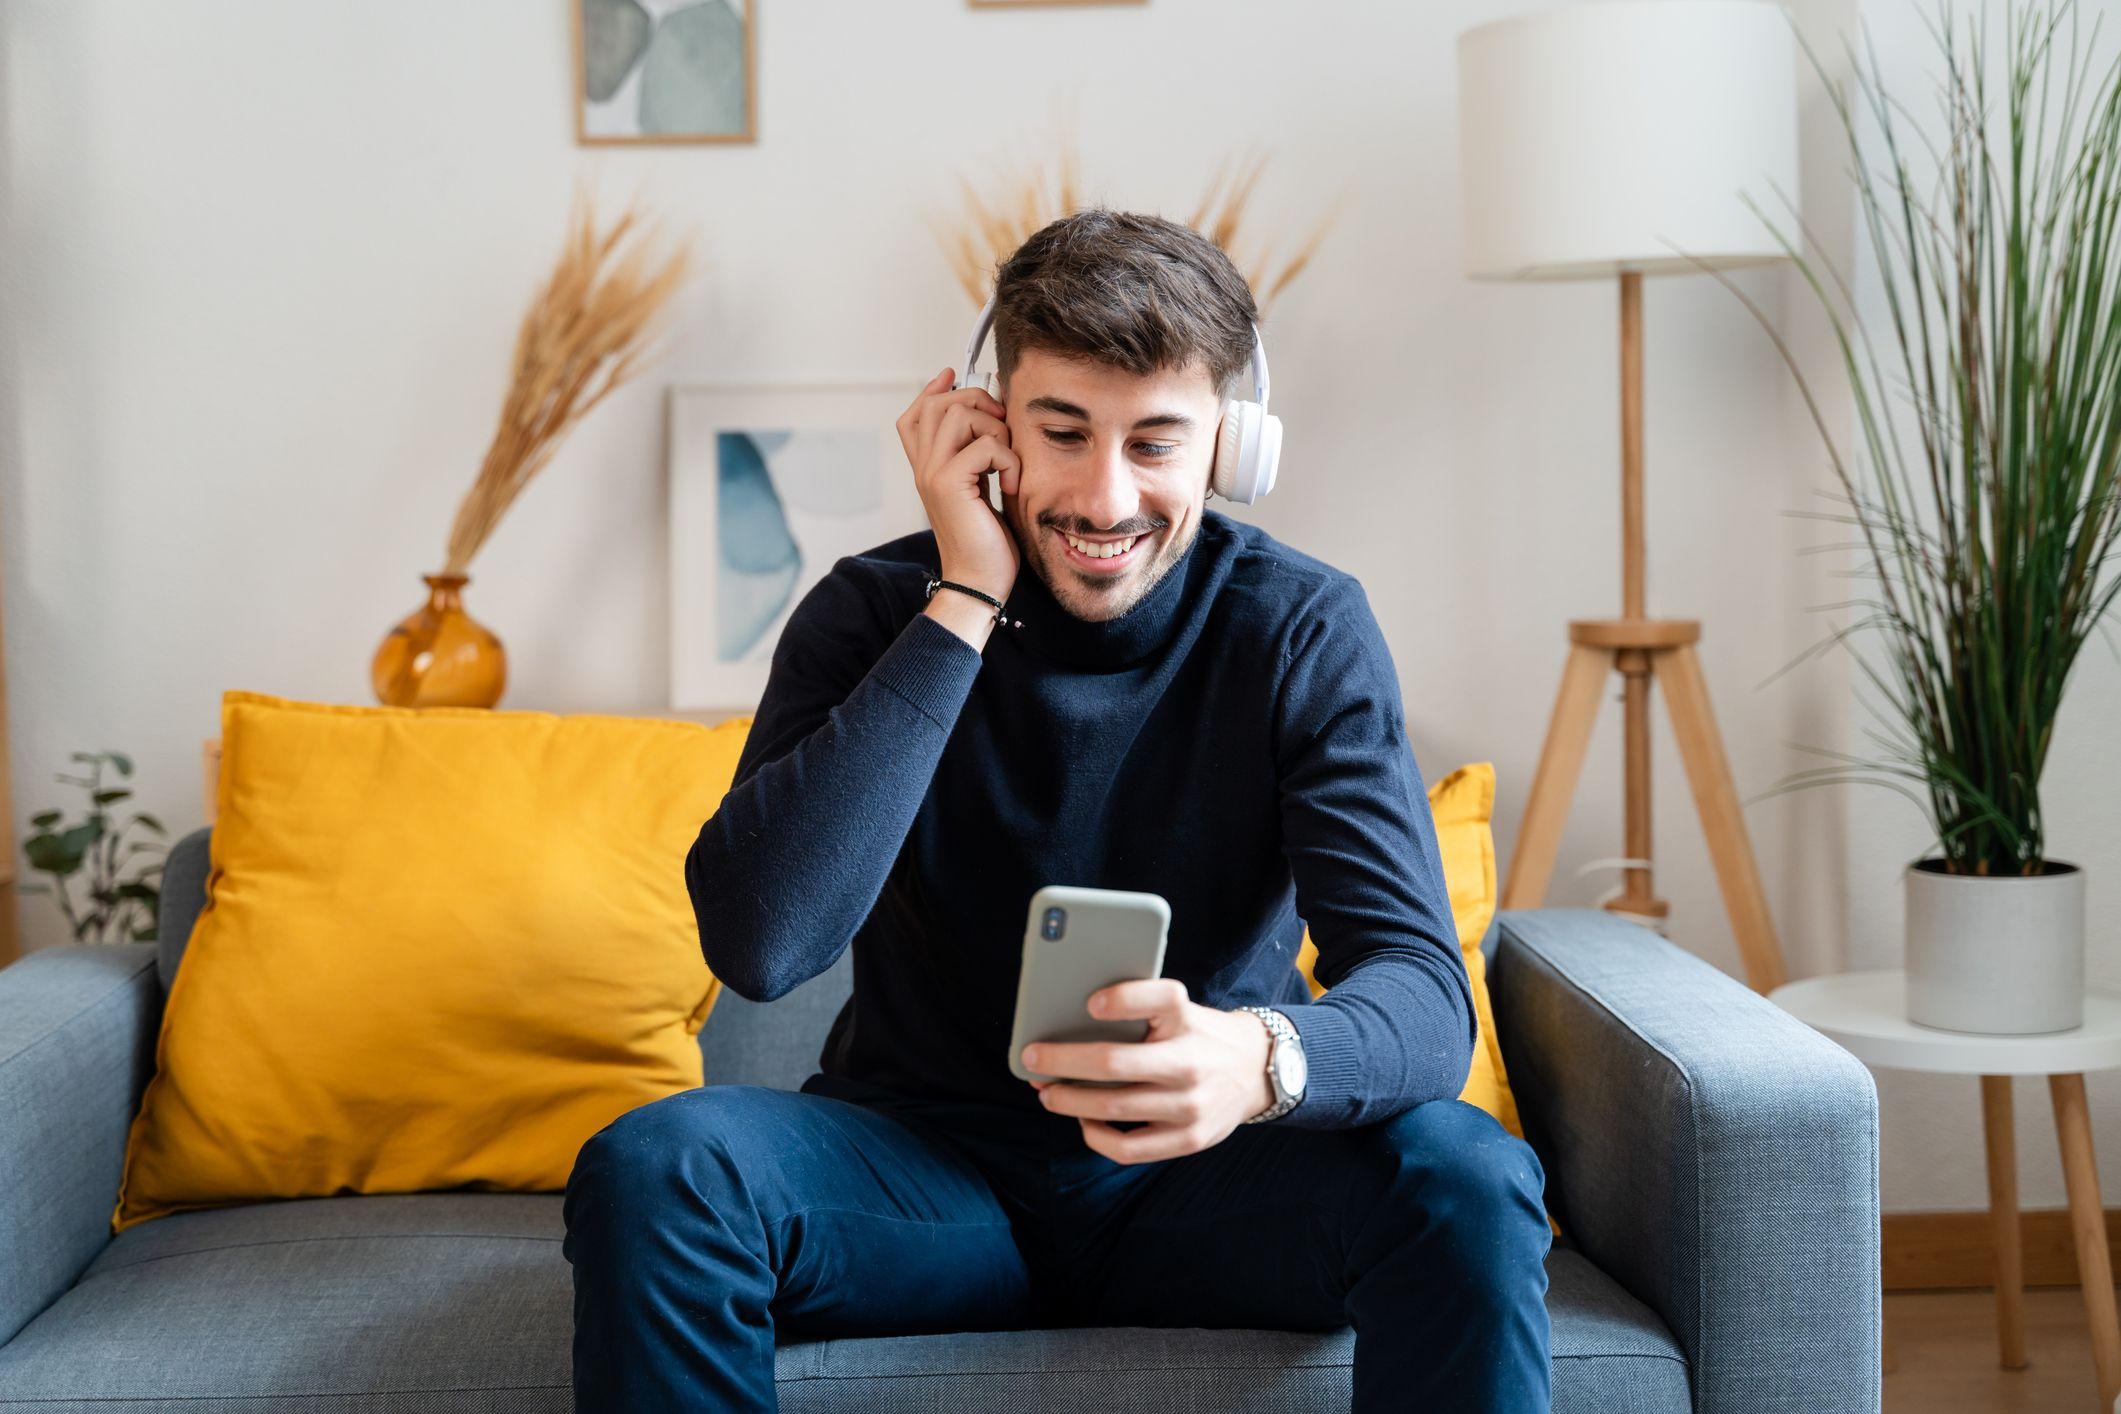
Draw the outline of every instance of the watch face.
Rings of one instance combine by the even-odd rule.
[[[1292,1096],[1301,1094],[1305,1083],[1307,1067],[1305,1056],[1300,1046],[1284,1044],[1277,1046],[1275,1057],[1277,1078],[1284,1091]]]

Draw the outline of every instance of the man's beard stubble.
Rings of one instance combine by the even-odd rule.
[[[1063,562],[1057,572],[1049,572],[1046,547],[1062,543],[1045,531],[1061,529],[1056,524],[1036,526],[1031,541],[1039,550],[1031,552],[1015,516],[1008,523],[1018,539],[1020,554],[1046,587],[1050,596],[1073,616],[1088,622],[1108,622],[1121,618],[1141,602],[1182,559],[1198,533],[1200,522],[1196,517],[1183,546],[1160,542],[1157,548],[1158,558],[1145,568],[1111,580],[1097,579],[1075,572]],[[1168,529],[1168,523],[1161,523],[1145,534],[1160,535]]]

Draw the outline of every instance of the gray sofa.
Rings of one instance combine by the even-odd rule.
[[[558,1195],[457,1192],[279,1201],[173,1215],[109,1236],[127,1126],[153,1064],[160,1006],[203,898],[208,832],[200,829],[173,848],[165,872],[159,944],[46,949],[0,973],[0,1410],[567,1410],[572,1292]],[[1502,913],[1486,943],[1506,1063],[1563,1232],[1549,1259],[1554,1408],[1563,1411],[1841,1411],[1879,1408],[1881,1319],[1875,1088],[1863,1066],[1735,981],[1660,937],[1597,910]],[[780,1403],[787,1410],[1347,1410],[1353,1333],[1181,1328],[1067,1329],[791,1342],[777,1356]],[[846,956],[831,971],[767,1006],[724,993],[701,1036],[709,1081],[795,1087],[814,1069],[823,1034],[850,983]]]

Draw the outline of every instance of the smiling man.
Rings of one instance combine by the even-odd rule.
[[[1015,424],[1037,429],[1038,460],[1057,474],[1033,478],[1032,492],[1004,496],[1004,507],[1019,544],[1034,546],[1035,571],[1068,614],[1099,623],[1119,618],[1148,594],[1190,548],[1203,512],[1203,480],[1197,451],[1212,453],[1220,401],[1200,369],[1154,370],[1142,375],[1037,348],[1019,349],[1013,374],[1005,375],[1005,384],[1048,390],[1025,396]],[[1066,477],[1063,470],[1071,460],[1132,442],[1127,477]],[[1118,426],[1097,427],[1088,408],[1129,409],[1139,404],[1160,409]],[[1071,491],[1064,509],[1050,494],[1065,487]]]
[[[1396,669],[1355,579],[1205,505],[1227,394],[1250,363],[1256,309],[1244,280],[1212,242],[1173,221],[1094,208],[1044,227],[998,268],[994,325],[1001,397],[938,373],[897,424],[931,528],[838,561],[790,614],[732,785],[684,863],[707,964],[738,995],[768,1002],[824,971],[853,946],[853,990],[800,1092],[714,1083],[634,1109],[585,1143],[567,1189],[565,1253],[574,1266],[578,1408],[771,1410],[778,1338],[1086,1325],[1354,1329],[1354,1408],[1535,1411],[1549,1402],[1543,1170],[1530,1147],[1461,1099],[1477,1031],[1423,783],[1407,739]],[[1084,1000],[1087,1015],[1147,1022],[1139,1043],[1049,1043],[1027,1048],[1026,1067],[1060,1080],[1019,1081],[1007,1058],[1027,901],[1049,882],[1159,893],[1172,905],[1163,976],[1109,985]],[[1313,1000],[1294,961],[1308,921],[1326,994]]]

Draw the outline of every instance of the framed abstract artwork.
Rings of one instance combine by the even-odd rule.
[[[756,40],[758,0],[568,0],[573,11],[576,126],[578,143],[589,145],[728,143],[756,143]]]
[[[838,558],[929,527],[894,423],[925,382],[920,374],[893,381],[804,385],[724,385],[671,388],[668,413],[672,663],[671,707],[683,711],[754,711],[765,688],[773,650],[792,609]]]

